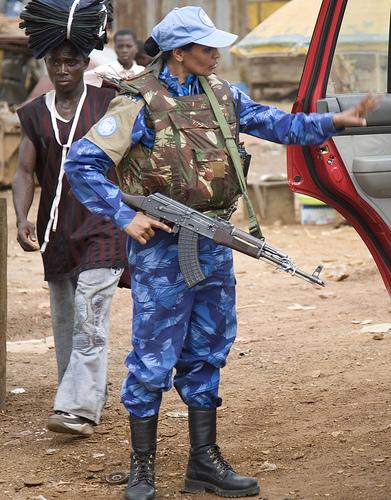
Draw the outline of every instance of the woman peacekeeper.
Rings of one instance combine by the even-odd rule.
[[[216,409],[222,402],[218,394],[220,373],[236,335],[235,282],[231,250],[203,237],[199,237],[199,261],[206,280],[191,288],[186,286],[178,264],[178,239],[165,224],[134,211],[121,202],[121,190],[104,177],[112,164],[116,164],[122,190],[130,194],[161,193],[208,214],[228,217],[239,195],[237,176],[205,90],[211,88],[231,129],[235,130],[235,109],[240,95],[240,131],[264,139],[283,144],[320,144],[343,127],[365,124],[364,116],[376,106],[376,99],[369,95],[356,107],[339,114],[292,114],[253,102],[249,97],[214,74],[220,56],[218,48],[230,46],[237,37],[233,34],[218,30],[202,8],[190,6],[174,9],[155,27],[145,49],[152,55],[161,54],[144,73],[127,82],[130,92],[113,100],[107,113],[85,137],[72,146],[65,169],[75,195],[92,211],[112,220],[128,235],[128,255],[132,278],[133,316],[132,350],[125,359],[128,372],[122,388],[122,400],[129,414],[133,450],[130,477],[125,494],[127,500],[146,500],[155,498],[154,467],[158,414],[163,392],[172,388],[172,372],[175,367],[174,385],[189,410],[190,453],[184,489],[191,492],[209,490],[221,496],[240,497],[259,494],[259,487],[255,478],[239,476],[223,458],[216,442]]]

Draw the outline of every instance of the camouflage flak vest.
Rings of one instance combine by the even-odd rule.
[[[172,97],[168,91],[151,72],[131,81],[131,85],[142,95],[146,104],[146,124],[156,131],[156,139],[152,151],[139,144],[128,153],[117,168],[122,189],[127,193],[148,195],[156,191],[203,212],[224,216],[234,205],[240,193],[236,172],[225,146],[224,139],[206,94],[177,97]],[[233,98],[229,85],[212,75],[208,80],[215,94],[233,134],[236,121]]]

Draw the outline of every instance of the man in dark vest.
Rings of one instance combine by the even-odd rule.
[[[21,15],[27,34],[32,32],[29,41],[37,58],[44,57],[49,77],[54,86],[54,90],[31,101],[18,110],[22,131],[18,168],[13,183],[13,196],[18,228],[17,239],[24,251],[42,250],[44,276],[49,285],[52,321],[58,370],[58,387],[54,405],[55,413],[48,418],[48,430],[86,436],[91,435],[100,419],[102,409],[106,401],[107,355],[109,312],[112,299],[126,262],[123,233],[117,229],[111,221],[92,214],[72,194],[63,169],[65,158],[71,143],[81,137],[102,117],[115,94],[114,90],[84,85],[83,76],[89,62],[88,54],[101,40],[96,35],[106,23],[105,2],[84,1],[75,8],[76,2],[57,2],[58,17],[63,16],[63,26],[58,26],[58,18],[52,21],[49,16],[39,15],[44,3],[32,0]],[[36,233],[34,224],[27,219],[34,195],[35,174],[41,187]],[[89,13],[95,24],[80,45],[75,34],[79,28],[79,13],[85,15]],[[45,36],[48,31],[52,34],[49,43]],[[109,175],[115,182],[116,176],[113,170]],[[48,0],[53,10],[53,0]]]
[[[189,6],[174,9],[154,28],[146,46],[150,55],[162,54],[145,72],[126,83],[130,93],[113,100],[106,115],[85,137],[72,146],[65,169],[75,195],[92,211],[109,217],[128,234],[128,258],[132,273],[133,315],[132,349],[126,360],[128,374],[123,384],[122,400],[129,413],[133,451],[130,478],[125,494],[126,500],[150,500],[154,498],[154,465],[158,416],[163,392],[172,386],[172,373],[175,368],[174,385],[189,410],[190,455],[185,480],[185,490],[192,492],[208,490],[225,497],[258,495],[259,487],[255,478],[238,475],[224,459],[216,442],[216,409],[222,403],[219,393],[220,373],[236,335],[235,282],[231,250],[203,237],[198,240],[199,262],[206,279],[189,289],[186,285],[178,263],[178,238],[166,225],[124,205],[121,200],[121,191],[106,178],[109,168],[116,163],[122,189],[131,195],[159,192],[208,214],[229,218],[240,192],[235,161],[226,148],[220,122],[234,133],[236,122],[235,110],[240,96],[239,131],[279,143],[319,144],[345,126],[363,125],[364,115],[375,105],[370,95],[357,107],[338,114],[290,114],[278,109],[259,104],[214,74],[220,56],[218,48],[229,46],[236,39],[235,35],[217,29],[202,8]],[[218,123],[211,102],[225,115]]]

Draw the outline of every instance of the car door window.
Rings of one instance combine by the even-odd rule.
[[[330,73],[326,95],[331,96],[338,94],[351,94],[364,93],[371,91],[383,93],[387,91],[388,54],[389,46],[390,12],[390,0],[362,1],[364,0],[349,0],[347,4],[345,14],[341,25]]]

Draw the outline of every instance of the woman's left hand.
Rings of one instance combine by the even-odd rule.
[[[367,124],[366,117],[369,113],[377,108],[382,98],[380,95],[376,95],[372,93],[368,93],[361,101],[359,104],[342,112],[336,113],[333,117],[333,123],[336,129],[348,127],[365,127]]]

